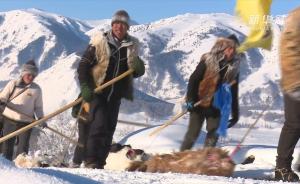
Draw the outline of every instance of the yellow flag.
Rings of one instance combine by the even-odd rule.
[[[236,12],[239,17],[248,25],[250,29],[250,33],[249,34],[244,41],[237,50],[241,52],[245,51],[250,48],[259,47],[269,50],[271,49],[272,39],[273,36],[271,27],[270,18],[271,18],[269,14],[272,1],[273,0],[237,0],[236,8]]]

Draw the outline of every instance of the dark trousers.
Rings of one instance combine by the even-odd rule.
[[[73,163],[80,164],[85,160],[86,156],[86,146],[89,132],[89,128],[90,126],[89,122],[81,122],[79,119],[78,126],[78,143],[82,144],[85,147],[80,147],[77,145],[74,152]]]
[[[291,98],[288,94],[284,94],[284,104],[285,120],[283,128],[282,128],[279,140],[277,151],[276,167],[279,168],[285,168],[290,169],[293,158],[292,156],[294,151],[294,149],[299,139],[300,135],[300,100],[298,100]]]
[[[26,153],[27,155],[29,148],[29,142],[31,133],[31,129],[30,129],[18,135],[18,143],[16,152],[16,156],[22,153]],[[27,125],[29,124],[27,123],[22,122],[18,122],[5,118],[4,118],[3,135],[4,136],[5,136]],[[11,160],[13,159],[14,147],[16,137],[13,137],[3,142],[2,147],[2,151],[3,155],[6,159]]]
[[[87,142],[86,159],[87,164],[91,163],[99,166],[101,169],[106,163],[105,161],[108,155],[111,143],[112,143],[113,135],[115,131],[117,123],[120,104],[120,100],[115,100],[111,99],[108,103],[104,97],[97,97],[97,105],[89,111],[93,114],[93,119],[90,125],[90,129]]]
[[[190,116],[188,130],[185,135],[183,142],[181,146],[180,151],[183,151],[192,148],[195,142],[198,138],[203,125],[205,118],[206,122],[207,126],[206,125],[207,134],[204,145],[204,147],[215,147],[218,139],[218,136],[216,132],[219,126],[220,117],[218,116],[216,117],[206,116],[200,112],[196,111],[192,111],[194,112],[190,112]]]
[[[2,121],[0,117],[0,137],[2,137],[3,133],[3,119]]]

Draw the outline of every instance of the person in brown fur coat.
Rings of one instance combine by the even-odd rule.
[[[167,172],[182,173],[187,173],[208,175],[221,176],[228,176],[226,177],[232,176],[234,171],[235,165],[228,155],[227,151],[217,148],[206,148],[194,151],[188,150],[181,152],[177,152],[170,154],[154,155],[148,160],[144,162],[133,162],[127,171],[133,171],[152,172],[152,173],[156,172],[163,173]]]
[[[300,105],[300,20],[300,6],[298,8],[290,12],[285,21],[285,26],[281,34],[280,49],[280,59],[282,76],[281,83],[281,87],[283,92],[284,104],[285,121],[280,136],[277,151],[278,154],[276,162],[275,175],[275,179],[278,180],[293,182],[299,181],[299,178],[295,172],[291,168],[293,158],[292,156],[296,145],[299,140],[300,136],[300,115],[299,111]]]
[[[200,62],[190,77],[187,88],[186,103],[187,110],[190,112],[190,116],[189,125],[182,144],[180,148],[181,151],[191,149],[198,137],[205,119],[206,123],[207,134],[204,145],[206,147],[215,147],[218,139],[217,130],[219,126],[221,117],[220,110],[213,106],[212,102],[213,96],[219,86],[225,83],[230,83],[236,80],[236,83],[231,87],[232,99],[232,118],[229,122],[229,128],[235,125],[239,118],[238,95],[238,79],[240,58],[236,54],[236,48],[238,41],[234,34],[227,38],[222,37],[217,39],[217,41],[209,52],[202,55]],[[201,100],[200,106],[194,107],[193,104]]]

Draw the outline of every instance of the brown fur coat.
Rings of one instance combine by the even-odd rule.
[[[282,31],[280,43],[280,58],[282,74],[282,78],[281,85],[284,92],[290,92],[295,90],[295,89],[300,87],[300,31],[300,7],[298,7],[298,8],[289,13],[288,17],[286,18],[284,31]]]

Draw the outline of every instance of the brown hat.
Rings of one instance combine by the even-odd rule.
[[[230,47],[235,48],[237,44],[236,43],[236,42],[231,39],[222,37],[221,37],[217,39],[215,43],[210,52],[215,54],[218,53],[223,52],[226,48]]]
[[[31,60],[27,61],[22,67],[21,74],[22,78],[25,74],[30,74],[34,76],[35,78],[38,74],[38,69],[34,61],[35,60]]]
[[[130,27],[129,23],[130,19],[129,14],[124,10],[117,10],[119,11],[115,12],[111,20],[111,25],[113,25],[113,23],[117,22],[121,22],[126,24],[128,27],[128,28]]]

